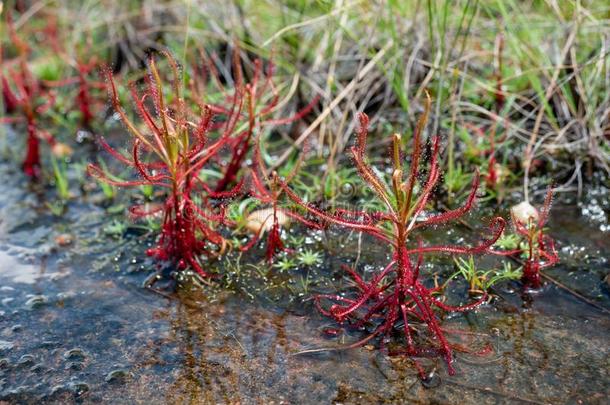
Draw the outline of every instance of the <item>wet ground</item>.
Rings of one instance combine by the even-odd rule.
[[[610,395],[610,315],[552,283],[534,295],[522,296],[518,283],[506,283],[496,288],[496,300],[472,314],[452,316],[442,323],[448,329],[462,331],[449,337],[454,341],[474,345],[492,343],[494,350],[490,355],[456,354],[456,375],[449,376],[442,361],[423,362],[431,376],[424,387],[409,360],[387,357],[369,347],[296,356],[299,350],[337,345],[358,340],[358,333],[331,329],[336,325],[316,312],[309,298],[314,291],[341,287],[341,280],[331,285],[327,280],[338,277],[338,263],[357,248],[354,238],[321,265],[282,271],[248,265],[249,257],[232,258],[224,270],[229,274],[213,285],[200,287],[186,283],[168,298],[140,287],[155,266],[142,255],[150,239],[137,229],[108,230],[112,217],[94,196],[71,200],[64,215],[55,217],[45,205],[44,195],[53,195],[52,189],[37,193],[27,189],[25,178],[5,164],[0,164],[0,210],[0,401],[11,403],[338,403],[546,403],[553,404],[606,403]],[[547,274],[602,308],[610,309],[608,206],[591,208],[575,205],[554,207],[549,224],[561,250],[562,262]],[[318,235],[303,242],[314,247],[336,243],[337,236]],[[372,251],[359,260],[381,265],[383,252]],[[464,285],[457,284],[451,293],[459,300],[466,300]],[[451,269],[440,261],[434,269]]]

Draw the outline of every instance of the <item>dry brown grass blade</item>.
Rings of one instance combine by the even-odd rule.
[[[360,80],[366,77],[386,53],[393,46],[393,41],[390,40],[364,67],[318,116],[310,126],[294,141],[293,145],[284,152],[277,160],[271,168],[275,169],[285,162],[295,148],[299,147],[318,127],[329,114],[338,106],[341,101],[347,97]]]
[[[529,198],[529,173],[533,156],[533,149],[536,143],[545,110],[542,104],[539,108],[531,135],[525,150],[524,159],[522,163],[524,170],[524,197],[527,202]],[[556,67],[554,70],[549,86],[546,91],[544,97],[546,102],[550,101],[551,98],[558,87],[557,84],[562,68],[561,67],[569,54],[570,50],[572,47],[579,29],[579,20],[577,14],[577,19],[573,26],[562,50]]]

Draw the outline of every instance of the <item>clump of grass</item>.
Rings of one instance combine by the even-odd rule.
[[[448,279],[450,280],[458,275],[462,276],[469,284],[469,294],[486,294],[491,287],[500,282],[508,280],[516,280],[522,277],[522,273],[521,268],[513,269],[510,263],[504,262],[502,269],[478,270],[475,264],[473,256],[470,256],[467,260],[461,257],[453,259],[458,270]]]
[[[405,355],[412,358],[422,378],[426,375],[416,357],[444,357],[450,374],[454,374],[452,348],[439,324],[439,317],[435,310],[442,312],[462,312],[474,309],[485,301],[486,293],[480,300],[465,306],[449,306],[438,295],[442,294],[441,287],[427,288],[421,280],[420,271],[426,253],[464,254],[485,253],[499,238],[505,228],[505,221],[501,217],[494,218],[491,224],[489,238],[472,247],[451,245],[425,246],[422,240],[415,237],[413,232],[425,227],[442,225],[457,219],[472,210],[479,184],[478,172],[474,177],[469,195],[462,207],[441,214],[423,215],[426,208],[434,197],[433,192],[441,174],[439,163],[439,138],[435,137],[432,142],[428,168],[425,180],[421,180],[424,157],[422,134],[426,124],[431,102],[428,97],[424,114],[420,117],[414,133],[411,157],[405,180],[402,151],[402,138],[399,134],[392,135],[393,151],[392,155],[393,171],[390,184],[384,182],[367,162],[366,147],[369,120],[365,114],[361,114],[357,143],[351,150],[354,162],[362,178],[385,207],[380,211],[340,210],[333,212],[324,211],[304,201],[292,191],[285,181],[278,180],[283,190],[294,203],[303,208],[320,221],[365,233],[378,240],[392,249],[392,261],[368,282],[352,268],[344,266],[345,271],[355,282],[357,289],[352,296],[328,294],[314,296],[316,305],[324,315],[331,317],[340,323],[348,322],[358,328],[374,323],[374,331],[361,340],[347,347],[356,347],[365,344],[375,338],[380,338],[383,346],[384,338],[389,338],[397,326],[404,331],[405,347],[389,351],[391,355]],[[427,325],[428,336],[417,336],[422,330],[417,324]],[[323,302],[331,302],[329,307]]]

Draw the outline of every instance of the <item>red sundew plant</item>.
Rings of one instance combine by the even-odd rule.
[[[481,139],[487,138],[490,145],[479,153],[483,156],[487,156],[487,168],[484,179],[487,186],[491,189],[496,190],[498,187],[498,183],[501,179],[501,174],[499,171],[499,167],[496,156],[496,152],[497,150],[496,145],[505,141],[506,137],[506,133],[499,137],[497,135],[497,123],[494,123],[488,130],[488,135],[484,128],[466,123],[466,127],[474,132]]]
[[[46,15],[47,25],[39,32],[44,39],[44,47],[53,51],[56,55],[61,57],[65,64],[74,68],[76,72],[76,76],[57,80],[41,80],[43,87],[53,88],[62,87],[77,84],[77,90],[74,105],[81,112],[81,123],[84,128],[90,129],[92,121],[94,117],[93,106],[97,101],[92,94],[93,89],[101,90],[105,89],[105,83],[92,80],[93,73],[97,71],[98,67],[97,57],[93,56],[89,58],[88,62],[84,62],[84,58],[69,56],[66,51],[60,44],[62,40],[59,35],[56,15]],[[93,46],[90,37],[84,44],[77,47],[76,54],[85,52],[77,52],[87,46],[90,50]],[[19,50],[24,54],[27,50],[27,44],[20,41],[16,43]],[[12,33],[12,38],[15,42],[16,35],[12,26],[12,21],[9,16],[9,27]]]
[[[11,90],[9,86],[8,80],[6,78],[3,74],[1,78],[2,82],[2,89],[3,103],[5,112],[9,114],[13,113],[17,109],[19,105],[19,101],[16,96]]]
[[[33,76],[24,60],[20,60],[18,69],[11,69],[1,77],[4,97],[7,112],[20,113],[20,117],[3,120],[16,122],[25,121],[27,129],[27,141],[26,154],[22,164],[23,173],[31,177],[39,177],[41,164],[40,157],[40,139],[44,139],[51,147],[55,147],[57,143],[54,137],[47,131],[40,129],[38,122],[40,115],[53,105],[55,99],[53,93],[42,88],[39,83]],[[13,90],[9,84],[9,78],[15,88]]]
[[[40,139],[44,139],[53,148],[57,143],[53,136],[47,131],[40,129],[38,121],[40,116],[53,105],[55,100],[54,93],[41,86],[30,70],[27,63],[28,47],[16,34],[9,14],[7,14],[7,24],[11,40],[19,51],[16,67],[8,68],[0,74],[0,78],[2,85],[2,93],[7,113],[20,113],[19,117],[3,119],[4,122],[25,122],[27,129],[27,140],[26,153],[22,166],[23,172],[30,177],[39,177],[41,164],[40,159]]]
[[[490,145],[487,154],[489,155],[488,162],[487,172],[485,177],[486,185],[492,189],[496,189],[498,184],[499,177],[497,160],[496,159],[496,150],[495,146],[496,142],[496,125],[493,129],[489,135],[489,139]],[[504,140],[501,138],[500,142]]]
[[[96,61],[94,59],[88,63],[78,63],[77,67],[78,73],[78,86],[77,101],[81,116],[82,124],[87,128],[91,126],[91,122],[94,116],[91,108],[92,100],[89,88],[89,83],[87,79],[88,74],[96,67]]]
[[[523,202],[515,206],[511,210],[511,216],[516,232],[526,240],[527,248],[525,251],[526,257],[523,268],[523,272],[521,280],[524,286],[530,288],[537,289],[541,287],[541,269],[554,265],[560,260],[555,249],[553,239],[544,233],[544,227],[548,219],[552,198],[552,187],[549,186],[542,209],[539,211],[527,202]]]
[[[318,97],[314,98],[308,105],[291,116],[279,118],[272,118],[273,113],[280,107],[280,95],[274,82],[274,67],[272,63],[268,63],[266,69],[263,69],[263,62],[259,59],[254,60],[250,79],[246,80],[239,54],[239,48],[233,52],[233,69],[232,86],[229,90],[223,84],[212,59],[207,57],[204,52],[200,53],[203,64],[194,68],[195,74],[190,87],[195,98],[201,100],[204,94],[207,82],[211,80],[228,105],[245,104],[245,110],[243,116],[244,122],[239,125],[239,133],[229,141],[229,145],[232,150],[232,154],[223,176],[216,186],[215,191],[220,192],[224,191],[234,183],[240,170],[252,147],[254,133],[257,128],[261,128],[289,124],[302,118],[310,112],[318,101]],[[231,111],[219,104],[210,104],[211,110],[216,113],[231,116]]]
[[[48,41],[54,42],[53,48],[58,55],[60,55],[65,64],[71,66],[75,71],[74,76],[55,81],[43,81],[45,85],[51,87],[62,87],[75,85],[76,91],[73,105],[80,113],[80,118],[82,127],[89,130],[92,130],[92,122],[95,117],[95,111],[99,104],[105,103],[105,97],[100,97],[100,90],[106,90],[106,83],[94,80],[93,76],[97,74],[99,67],[98,59],[95,55],[83,56],[86,52],[85,47],[92,48],[91,38],[89,38],[82,44],[75,48],[75,55],[73,56],[59,47],[59,41],[56,34],[52,35],[53,30],[48,36]],[[53,28],[53,24],[49,27]]]
[[[305,224],[309,227],[314,228],[320,228],[319,224],[308,220],[301,215],[291,210],[283,209],[279,207],[282,190],[279,184],[275,172],[268,175],[269,171],[265,166],[260,151],[259,138],[256,143],[254,154],[254,162],[251,169],[251,174],[252,184],[250,194],[263,203],[271,206],[271,210],[263,210],[257,211],[258,215],[264,216],[259,219],[260,227],[257,231],[255,236],[242,250],[246,250],[250,248],[259,240],[262,233],[268,230],[268,234],[266,242],[266,260],[271,264],[276,254],[290,250],[285,247],[281,237],[281,231],[280,218],[283,217],[293,219]],[[301,156],[284,180],[289,183],[297,174],[302,163],[305,152]]]
[[[243,182],[238,183],[233,189],[217,193],[199,177],[200,171],[215,159],[219,159],[222,148],[228,145],[238,120],[241,105],[235,106],[217,140],[210,143],[208,135],[211,129],[213,113],[208,106],[204,106],[195,123],[190,121],[180,87],[179,69],[176,62],[168,53],[164,53],[173,74],[171,85],[173,101],[171,109],[164,95],[164,86],[154,59],[150,57],[148,65],[147,86],[140,95],[134,83],[130,84],[131,94],[137,110],[145,125],[145,130],[141,130],[129,119],[120,102],[114,79],[110,71],[106,70],[112,104],[134,139],[131,157],[126,157],[109,146],[104,139],[100,140],[102,147],[118,160],[131,167],[142,178],[130,181],[117,181],[111,178],[98,166],[92,164],[87,168],[90,174],[112,185],[121,186],[150,185],[167,189],[168,195],[163,206],[155,210],[149,210],[141,206],[131,207],[130,212],[135,218],[163,213],[162,231],[156,247],[148,250],[147,254],[156,258],[175,262],[179,269],[191,268],[204,277],[208,276],[199,259],[200,255],[215,257],[223,252],[227,242],[215,228],[225,223],[224,211],[227,200],[237,194]],[[148,161],[143,160],[144,152],[149,156]],[[200,199],[200,203],[194,202],[195,195]],[[155,107],[153,113],[147,103]]]
[[[437,226],[459,218],[472,209],[479,184],[478,173],[474,178],[469,196],[462,207],[441,214],[423,215],[441,174],[438,158],[439,154],[439,137],[432,139],[431,155],[425,180],[419,180],[423,157],[421,135],[427,121],[430,104],[428,97],[425,112],[418,122],[413,137],[413,149],[406,179],[401,152],[401,135],[393,135],[393,175],[389,185],[376,175],[374,170],[366,161],[366,148],[368,117],[361,113],[356,146],[350,148],[354,161],[361,177],[385,206],[385,211],[369,212],[343,210],[333,213],[321,210],[305,202],[292,191],[284,181],[278,181],[281,187],[291,200],[320,220],[365,233],[377,239],[392,249],[393,254],[391,262],[370,280],[365,280],[354,269],[343,266],[355,282],[358,289],[352,299],[342,295],[322,294],[314,297],[316,305],[323,314],[333,318],[340,323],[348,321],[356,327],[362,327],[377,319],[382,320],[367,337],[349,346],[356,347],[376,338],[381,338],[382,343],[400,323],[406,344],[402,349],[390,351],[391,356],[401,354],[414,358],[442,356],[445,360],[450,374],[454,374],[452,347],[445,336],[435,309],[441,312],[461,312],[471,310],[482,304],[488,298],[484,295],[479,301],[463,306],[451,306],[444,303],[442,298],[435,295],[442,294],[441,287],[428,288],[421,282],[420,271],[425,253],[472,254],[485,252],[497,241],[505,226],[505,221],[499,217],[492,220],[490,228],[490,238],[473,247],[448,245],[434,246],[425,246],[421,240],[415,242],[413,232],[428,226]],[[428,345],[416,342],[417,323],[425,324],[429,333]],[[417,360],[413,359],[421,377],[424,378],[424,370]],[[322,304],[327,301],[333,303],[327,308]]]
[[[91,129],[93,120],[95,117],[94,111],[95,105],[98,101],[92,93],[95,90],[105,89],[107,85],[103,82],[95,81],[91,79],[92,73],[98,69],[97,58],[93,57],[87,62],[83,62],[79,59],[74,63],[76,71],[76,76],[61,80],[52,82],[46,81],[45,84],[51,87],[57,87],[77,84],[77,89],[74,106],[78,109],[81,114],[81,124],[84,128]]]

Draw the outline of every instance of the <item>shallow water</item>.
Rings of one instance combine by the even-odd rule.
[[[424,387],[409,359],[389,358],[369,347],[296,356],[299,350],[337,345],[358,340],[359,332],[343,331],[317,313],[308,297],[315,291],[341,287],[341,282],[327,283],[338,271],[338,262],[357,248],[353,240],[320,266],[274,274],[241,266],[226,266],[230,276],[203,288],[185,284],[168,298],[140,287],[155,267],[142,256],[149,239],[133,228],[117,238],[106,235],[102,228],[110,221],[102,206],[94,204],[95,196],[72,201],[63,217],[54,217],[44,206],[44,195],[54,195],[51,189],[38,194],[26,190],[24,177],[2,164],[0,192],[0,399],[12,403],[100,403],[330,403],[396,402],[421,403],[604,403],[610,395],[610,316],[550,282],[536,295],[522,296],[517,283],[499,285],[495,302],[471,314],[453,316],[443,322],[444,327],[459,332],[448,335],[453,342],[477,346],[492,343],[494,350],[489,356],[456,353],[456,375],[449,376],[441,360],[423,361],[431,376]],[[576,206],[555,206],[550,225],[561,250],[562,262],[547,274],[603,308],[610,309],[608,275],[608,233]],[[383,263],[383,252],[372,251],[360,261]],[[456,283],[451,298],[464,301],[464,286]],[[312,246],[329,241],[313,237]],[[441,259],[436,266],[447,267]],[[241,264],[254,259],[243,257]],[[447,237],[443,231],[435,237]]]

